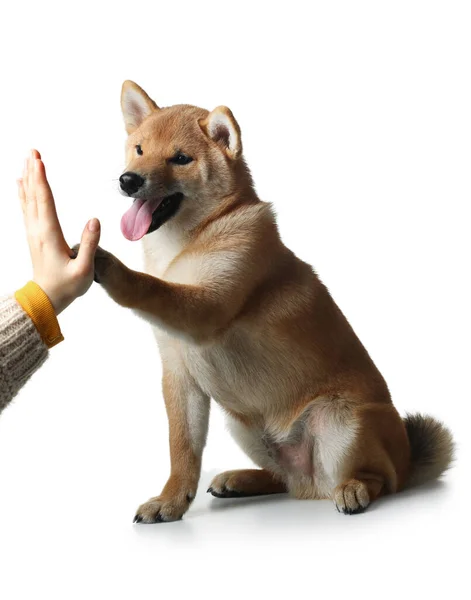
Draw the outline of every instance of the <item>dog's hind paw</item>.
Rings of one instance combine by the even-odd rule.
[[[264,470],[254,469],[227,471],[218,475],[213,479],[207,492],[218,498],[233,498],[254,496],[286,492],[286,488],[284,484],[274,479],[273,475]]]
[[[361,513],[367,508],[370,503],[370,499],[367,485],[363,481],[352,479],[336,487],[333,494],[333,500],[336,507],[339,512],[350,515]]]

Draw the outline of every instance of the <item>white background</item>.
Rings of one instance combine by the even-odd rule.
[[[140,267],[140,246],[122,238],[118,221],[129,204],[117,192],[125,137],[118,99],[123,79],[135,79],[161,106],[187,102],[210,109],[226,103],[241,124],[245,151],[261,198],[275,203],[283,240],[302,258],[314,265],[387,379],[398,410],[430,412],[451,426],[459,446],[457,465],[442,482],[379,501],[361,516],[340,516],[329,501],[310,502],[277,498],[231,501],[213,499],[204,492],[217,471],[251,465],[225,432],[221,412],[214,406],[199,496],[182,522],[150,526],[132,525],[136,506],[161,490],[168,473],[167,426],[161,391],[159,357],[148,325],[112,303],[96,285],[59,318],[66,340],[0,418],[0,597],[4,600],[31,598],[273,598],[298,597],[361,598],[466,597],[469,532],[470,398],[469,375],[470,344],[469,225],[471,137],[471,8],[468,2],[443,1],[347,2],[153,2],[12,2],[2,8],[0,106],[2,125],[0,159],[2,180],[0,230],[1,292],[12,292],[32,275],[15,185],[27,149],[37,147],[43,154],[68,241],[75,244],[87,219],[96,215],[103,223],[102,245],[135,269]]]

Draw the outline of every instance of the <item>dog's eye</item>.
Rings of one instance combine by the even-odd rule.
[[[169,162],[179,165],[184,165],[188,164],[194,160],[190,157],[184,154],[179,152],[169,159]]]
[[[141,145],[136,145],[135,148],[138,155],[143,155],[143,151]]]

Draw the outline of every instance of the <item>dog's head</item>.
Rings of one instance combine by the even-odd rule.
[[[237,183],[237,175],[243,162],[240,129],[230,110],[222,105],[211,112],[189,105],[177,105],[162,109],[134,82],[126,81],[122,87],[121,104],[128,138],[126,145],[126,168],[119,181],[122,194],[134,199],[131,208],[123,215],[120,228],[127,239],[136,240],[164,225],[170,219],[184,227],[195,227],[214,210],[224,197],[234,193]]]

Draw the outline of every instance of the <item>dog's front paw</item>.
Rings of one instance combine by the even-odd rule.
[[[164,493],[160,496],[152,498],[147,502],[141,505],[138,509],[134,518],[134,523],[140,523],[151,524],[155,523],[176,521],[181,519],[183,515],[188,509],[190,504],[194,498],[193,494],[181,493],[172,497]]]
[[[104,250],[100,247],[97,247],[95,254],[94,267],[94,281],[98,283],[102,283],[113,266],[120,264],[118,260],[110,253]],[[77,258],[81,244],[75,244],[72,249],[72,258]]]
[[[100,247],[98,247],[95,253],[94,274],[94,278],[95,282],[99,283],[103,283],[107,276],[110,272],[112,268],[116,266],[120,262],[112,254],[104,250]]]

